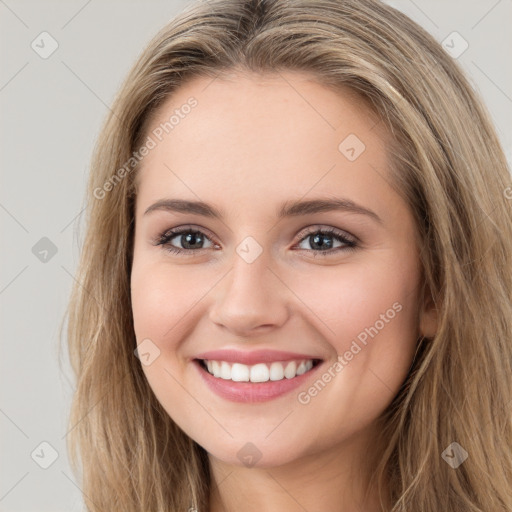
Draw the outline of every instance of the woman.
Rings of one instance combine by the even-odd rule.
[[[101,133],[93,161],[88,190],[88,228],[69,315],[69,345],[77,383],[70,420],[69,448],[75,468],[83,467],[82,488],[88,509],[131,511],[231,510],[512,511],[511,337],[512,329],[512,222],[510,177],[502,150],[485,109],[456,64],[430,35],[395,9],[372,0],[261,1],[211,0],[193,5],[164,28],[147,47],[127,77]]]

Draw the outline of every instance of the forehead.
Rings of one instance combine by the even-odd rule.
[[[324,193],[357,194],[359,200],[371,200],[376,186],[385,185],[388,164],[386,150],[389,135],[378,118],[358,94],[347,88],[336,91],[317,82],[314,77],[305,73],[287,71],[268,75],[235,72],[217,77],[197,77],[178,88],[159,109],[148,126],[147,135],[155,140],[155,146],[143,160],[138,175],[140,196],[154,197],[177,191],[188,196],[206,196],[213,201],[223,202],[228,189],[239,198],[264,198],[270,200],[274,196],[302,196],[312,189]]]

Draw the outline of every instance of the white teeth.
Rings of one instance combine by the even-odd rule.
[[[222,363],[221,361],[220,373],[220,377],[226,380],[230,380],[231,378],[231,369],[229,363],[223,361]]]
[[[212,361],[212,367],[213,375],[216,377],[220,377],[220,363],[216,361]]]
[[[302,361],[299,365],[296,372],[298,374],[296,375],[301,375],[306,371],[306,367],[304,361]]]
[[[250,368],[250,382],[265,382],[269,380],[269,370],[265,363],[261,363],[255,365]]]
[[[260,363],[253,365],[247,365],[239,363],[229,363],[225,361],[204,360],[209,373],[215,377],[236,382],[251,382],[258,383],[270,381],[277,381],[285,379],[290,379],[303,374],[313,368],[313,360],[305,360],[284,362]]]
[[[249,367],[245,365],[237,363],[234,363],[231,369],[231,380],[240,382],[244,381],[247,382],[249,381],[250,373]]]
[[[284,371],[283,366],[281,363],[277,362],[273,362],[270,367],[270,380],[274,381],[281,380],[284,378]]]
[[[292,362],[289,362],[284,370],[284,376],[288,379],[292,378],[296,376],[296,364],[294,361],[290,361]]]

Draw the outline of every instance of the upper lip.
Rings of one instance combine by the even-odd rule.
[[[297,360],[321,360],[320,357],[312,355],[281,351],[269,350],[265,350],[241,351],[233,349],[221,349],[204,352],[195,356],[195,359],[222,361],[234,363],[240,363],[250,365],[260,363]]]

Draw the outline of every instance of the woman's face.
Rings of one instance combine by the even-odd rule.
[[[221,79],[197,78],[183,86],[161,107],[148,132],[147,151],[140,170],[131,289],[135,331],[144,373],[158,400],[176,423],[215,458],[229,464],[269,467],[370,442],[376,419],[392,401],[410,369],[419,335],[431,335],[435,325],[434,313],[421,310],[419,291],[421,273],[412,213],[391,186],[385,129],[350,90],[338,94],[316,83],[308,74],[288,72],[273,76],[233,74]]]

